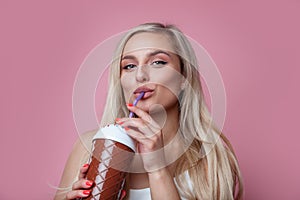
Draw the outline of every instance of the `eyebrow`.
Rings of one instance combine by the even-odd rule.
[[[154,51],[149,53],[146,55],[152,57],[158,54],[164,54],[168,56],[168,57],[172,57],[171,56],[168,52],[161,50],[156,50]],[[136,59],[136,57],[132,55],[127,55],[121,58],[123,59],[120,60],[131,59]]]

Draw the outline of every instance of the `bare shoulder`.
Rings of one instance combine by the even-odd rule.
[[[72,159],[81,160],[77,158],[81,158],[83,157],[90,152],[92,145],[92,140],[95,134],[97,133],[98,129],[93,130],[89,131],[88,131],[80,135],[79,136],[76,141],[74,145],[71,153],[69,157],[68,162],[71,158],[71,161],[75,161]]]
[[[84,133],[79,136],[74,146],[74,150],[78,148],[86,147],[89,151],[91,148],[92,144],[92,140],[95,134],[97,133],[98,129],[93,129],[95,130],[91,130]]]
[[[65,193],[67,190],[71,190],[72,184],[77,180],[78,180],[79,171],[82,165],[86,163],[90,155],[90,151],[92,146],[92,139],[97,132],[99,130],[97,129],[89,131],[88,131],[80,135],[76,141],[69,156],[64,169],[59,186],[59,188],[65,188]],[[58,194],[61,192],[58,192],[55,199],[62,199],[58,196],[64,195],[62,194]]]

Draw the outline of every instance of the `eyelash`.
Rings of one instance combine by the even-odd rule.
[[[161,65],[163,65],[167,64],[167,62],[162,60],[157,60],[159,61],[155,61],[151,64]]]
[[[134,67],[136,67],[136,65],[132,64],[127,64],[129,65],[125,65],[125,66],[121,68],[125,70],[130,70]],[[129,69],[129,67],[130,67],[130,68]]]
[[[151,65],[166,65],[167,63],[167,62],[162,60],[158,60],[153,62],[152,61]],[[135,67],[137,66],[133,64],[127,64],[129,65],[125,65],[125,66],[121,68],[125,70],[130,70],[134,68]]]

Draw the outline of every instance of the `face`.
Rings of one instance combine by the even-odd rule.
[[[167,112],[170,109],[178,109],[178,100],[177,96],[181,89],[182,84],[184,80],[180,72],[180,61],[178,56],[172,52],[174,51],[171,41],[167,35],[159,33],[138,33],[131,37],[125,46],[121,60],[121,83],[126,101],[128,103],[132,103],[137,96],[142,92],[145,92],[144,97],[138,102],[138,106],[143,110],[148,112],[151,106],[157,104],[162,105]]]

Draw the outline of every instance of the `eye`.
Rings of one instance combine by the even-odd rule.
[[[134,68],[135,67],[137,66],[133,64],[129,64],[122,67],[122,69],[126,70],[130,70]]]
[[[167,62],[162,60],[158,60],[151,63],[154,65],[163,65],[167,64]]]

